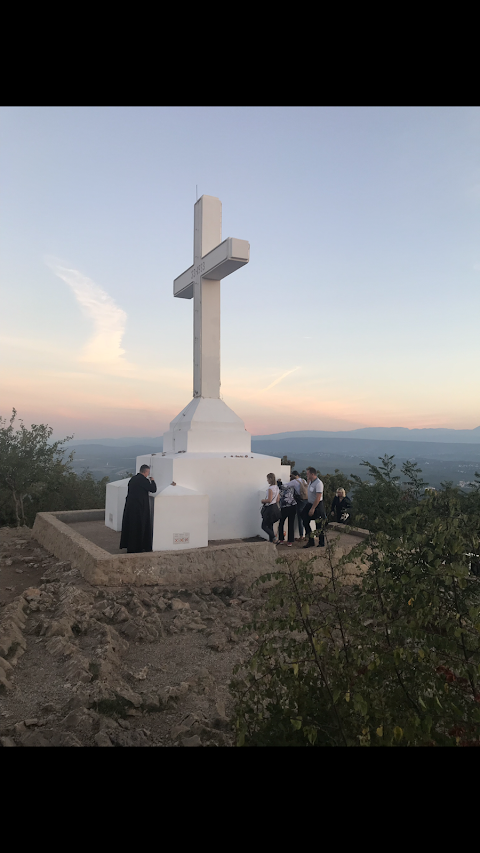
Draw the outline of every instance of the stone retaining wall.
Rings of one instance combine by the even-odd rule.
[[[104,510],[87,510],[73,512],[37,513],[32,534],[42,546],[62,560],[69,560],[92,585],[115,586],[126,584],[138,586],[149,585],[193,589],[216,582],[227,583],[241,576],[242,580],[249,581],[265,573],[276,569],[277,549],[270,542],[239,543],[178,551],[168,551],[121,555],[112,555],[88,540],[67,525],[75,522],[104,520]]]

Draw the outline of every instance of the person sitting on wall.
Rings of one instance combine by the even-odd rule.
[[[128,553],[152,552],[152,529],[149,498],[149,493],[158,491],[154,479],[149,477],[150,467],[143,463],[138,474],[131,478],[128,485],[128,491],[123,515],[120,548],[126,548]]]
[[[346,524],[350,518],[350,524],[351,522],[351,515],[352,503],[346,494],[345,488],[338,488],[334,499],[333,500],[331,508],[330,515],[335,515],[335,520],[339,523]]]

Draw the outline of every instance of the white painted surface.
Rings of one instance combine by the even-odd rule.
[[[259,491],[264,496],[267,486],[267,473],[274,473],[276,478],[286,482],[290,475],[290,467],[281,465],[281,459],[257,454],[190,453],[180,454],[165,453],[153,456],[150,475],[154,478],[159,492],[174,482],[178,485],[209,496],[208,540],[249,538],[260,534],[261,520]]]
[[[209,499],[207,495],[181,486],[169,486],[158,492],[152,497],[153,511],[153,551],[172,550],[180,550],[191,548],[206,547],[208,543],[208,511]]]
[[[136,465],[135,472],[137,475],[140,471],[140,467],[145,464],[151,467],[152,457],[154,458],[156,454],[145,454],[136,458]],[[151,470],[149,476],[153,476]]]
[[[182,451],[195,453],[208,452],[250,453],[251,447],[251,435],[246,431],[244,423],[222,400],[197,397],[192,400],[170,424],[170,430],[163,435],[163,449],[167,452],[178,452]]]
[[[273,473],[285,482],[290,472],[278,464],[279,460],[275,458],[264,456],[261,474],[256,474],[259,468],[255,467],[253,490],[250,494],[247,479],[239,471],[238,463],[228,463],[221,471],[222,479],[219,490],[215,488],[214,501],[215,513],[212,512],[211,535],[207,532],[207,539],[236,538],[247,538],[258,535],[266,539],[268,538],[261,528],[261,499],[265,497],[266,485],[260,489],[257,487],[261,482],[265,468],[269,469],[266,473]],[[129,479],[122,480],[107,484],[106,499],[105,525],[117,532],[121,531],[122,521]],[[232,506],[229,506],[227,518],[219,524],[218,516],[221,511],[219,504],[222,500],[222,495],[230,482],[234,491],[238,483],[239,503],[243,501],[248,507],[248,513],[251,517],[245,526],[238,524],[236,518],[230,519]],[[174,455],[163,456],[153,454],[154,466],[158,472],[157,478],[169,483],[174,479]],[[198,468],[198,460],[189,473],[184,465],[175,465],[176,475],[184,477],[190,482],[198,482],[200,478]],[[165,497],[175,491],[175,487],[167,486],[162,492],[158,491],[151,497],[154,501],[161,492]],[[137,473],[141,464],[151,464],[151,457],[137,457]],[[159,486],[152,467],[150,474]],[[288,535],[288,523],[285,523],[285,539]],[[298,536],[298,524],[296,520],[295,525],[295,536]],[[278,532],[278,522],[273,528]],[[255,458],[259,458],[257,454],[249,454]],[[156,458],[163,461],[155,464]],[[163,510],[158,510],[157,519]],[[163,549],[154,546],[154,551]],[[243,529],[249,532],[236,532]],[[154,523],[154,542],[156,532]],[[227,525],[231,525],[229,534]],[[230,475],[226,468],[230,467]],[[209,478],[203,478],[206,483]],[[255,507],[253,514],[250,510]],[[223,460],[223,453],[219,456]],[[182,517],[180,512],[178,518]]]
[[[194,282],[200,278],[204,280],[219,281],[249,262],[250,247],[248,241],[241,240],[234,238],[227,238],[211,251],[205,254],[183,273],[174,280],[174,296],[188,299],[194,297]],[[203,199],[208,198],[203,195]]]
[[[203,195],[194,205],[194,248],[193,265],[174,281],[173,292],[176,297],[194,299],[194,341],[193,352],[194,370],[193,397],[220,398],[220,280],[249,262],[249,242],[230,237],[222,242],[221,236],[222,224],[222,205],[218,198]]]
[[[123,515],[128,489],[128,484],[131,478],[127,478],[107,484],[106,491],[105,520],[105,525],[117,532],[121,531]]]

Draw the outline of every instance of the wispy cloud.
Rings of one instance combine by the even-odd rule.
[[[134,368],[124,359],[125,351],[120,345],[126,328],[127,315],[103,289],[92,280],[77,270],[66,268],[56,261],[49,258],[47,262],[53,272],[71,288],[83,312],[93,323],[94,328],[93,335],[87,343],[81,356],[80,361],[91,363],[121,372],[129,372]]]
[[[282,380],[292,373],[299,369],[299,367],[297,367],[284,373],[263,390],[266,391],[272,388],[276,385],[280,383]]]

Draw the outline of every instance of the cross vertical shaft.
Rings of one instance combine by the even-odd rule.
[[[220,398],[220,281],[206,279],[198,275],[193,282],[194,304],[194,374],[193,397]],[[198,264],[205,255],[221,243],[222,221],[221,223],[222,208],[220,200],[203,195],[196,203],[194,209],[194,266]]]

